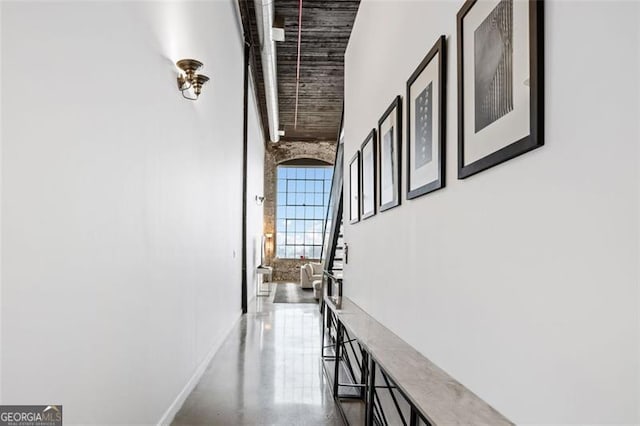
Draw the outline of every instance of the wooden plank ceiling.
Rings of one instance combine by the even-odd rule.
[[[281,137],[281,141],[336,141],[342,113],[344,78],[344,53],[350,36],[360,0],[303,0],[299,98],[297,127],[294,128],[299,0],[274,0],[276,20],[284,19],[285,42],[276,42],[277,56],[277,69],[280,121],[280,129],[285,129],[285,136]],[[251,51],[251,62],[254,73],[263,125],[268,139],[267,115],[257,26],[253,0],[239,0],[245,33],[253,47]]]

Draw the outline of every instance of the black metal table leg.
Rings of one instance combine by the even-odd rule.
[[[374,405],[375,385],[375,370],[376,366],[375,363],[371,357],[368,357],[368,366],[368,378],[367,383],[365,408],[366,412],[365,417],[365,424],[368,426],[372,426],[373,424]]]
[[[341,357],[341,353],[342,327],[340,321],[336,319],[336,331],[335,352],[335,356],[334,379],[333,383],[334,389],[334,398],[339,399],[339,369]]]

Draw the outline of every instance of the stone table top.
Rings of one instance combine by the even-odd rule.
[[[336,313],[337,317],[353,338],[357,340],[384,371],[391,378],[407,397],[432,425],[513,425],[510,421],[487,403],[445,372],[403,340],[381,324],[345,296],[337,305],[331,297],[325,297],[326,306]]]

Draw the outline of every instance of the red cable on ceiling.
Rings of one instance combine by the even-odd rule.
[[[299,10],[298,33],[297,56],[296,84],[295,106],[294,121],[294,129],[297,129],[298,105],[299,88],[300,80],[300,68],[301,46],[301,40],[302,18],[302,6],[303,0],[299,0]]]

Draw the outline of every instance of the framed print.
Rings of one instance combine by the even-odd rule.
[[[349,164],[349,198],[350,202],[349,207],[349,218],[351,224],[356,223],[360,220],[360,152],[358,151],[351,160]]]
[[[407,143],[407,199],[413,199],[445,187],[445,159],[446,155],[445,144],[446,102],[446,61],[445,36],[441,36],[407,81],[407,92],[406,96],[407,110],[407,129],[406,133]]]
[[[380,212],[387,210],[399,205],[401,201],[401,189],[400,185],[401,167],[402,117],[402,100],[398,95],[387,109],[378,123],[378,168],[379,208]]]
[[[361,159],[361,216],[363,220],[375,215],[376,211],[376,130],[372,129],[362,145],[360,150],[362,158]]]
[[[544,145],[543,0],[467,0],[457,15],[458,61],[458,178],[463,179]]]

